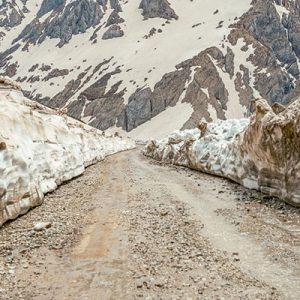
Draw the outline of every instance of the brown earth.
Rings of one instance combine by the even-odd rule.
[[[300,210],[253,191],[249,191],[226,180],[177,167],[164,166],[143,157],[137,149],[112,156],[102,162],[87,169],[84,175],[68,183],[46,197],[44,204],[15,221],[4,225],[0,230],[0,299],[173,299],[300,299]],[[33,225],[38,222],[51,222],[51,228],[36,232]]]

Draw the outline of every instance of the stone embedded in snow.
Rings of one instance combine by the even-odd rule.
[[[245,119],[220,121],[208,124],[205,136],[201,135],[200,130],[176,132],[165,139],[160,141],[151,140],[146,146],[143,152],[146,156],[165,162],[188,167],[212,174],[225,177],[237,182],[250,189],[256,189],[269,195],[278,197],[295,206],[300,206],[300,98],[282,111],[275,106],[275,113],[265,100],[259,100],[255,101],[256,111],[249,120]]]
[[[121,37],[124,35],[124,32],[118,24],[113,24],[115,25],[111,25],[105,33],[103,34],[102,39],[104,40],[116,38]]]
[[[173,18],[178,20],[178,17],[175,12],[170,6],[170,3],[166,0],[142,0],[140,4],[139,8],[142,9],[142,13],[145,19],[158,17],[170,20]]]
[[[207,131],[207,127],[208,125],[206,121],[201,121],[198,125],[198,130],[199,128],[202,137],[204,137]]]
[[[45,193],[55,190],[60,184],[73,178],[83,173],[86,167],[103,159],[108,155],[133,148],[134,144],[131,140],[119,137],[104,137],[101,131],[86,125],[66,116],[60,116],[57,112],[25,98],[20,91],[11,89],[19,87],[12,82],[1,79],[0,83],[4,83],[4,89],[0,89],[0,118],[1,122],[0,133],[0,226],[5,222],[25,213],[31,208],[42,204]]]

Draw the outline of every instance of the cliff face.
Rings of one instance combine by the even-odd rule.
[[[0,7],[1,40],[0,59],[0,74],[9,76],[22,83],[26,95],[32,99],[54,108],[67,108],[70,115],[102,130],[116,126],[128,132],[148,121],[151,125],[161,113],[182,105],[191,111],[178,126],[182,128],[192,128],[203,118],[208,121],[248,116],[252,110],[251,100],[262,97],[272,104],[277,102],[285,105],[294,101],[299,94],[300,24],[299,1],[263,0],[244,1],[232,0],[227,3],[217,0],[209,5],[196,1],[189,1],[183,4],[181,0],[134,0],[129,2],[116,0],[79,1],[45,0],[41,2],[33,0],[3,1]],[[178,118],[175,114],[170,121]]]
[[[2,0],[1,2],[0,0],[0,30],[3,28],[7,29],[12,28],[21,24],[22,21],[25,17],[24,13],[26,12],[26,8],[23,4],[27,3],[26,2],[26,1],[6,0]],[[1,30],[0,32],[0,38],[1,36]]]
[[[37,17],[30,24],[26,26],[14,41],[15,44],[20,41],[33,44],[41,44],[46,38],[59,39],[58,47],[61,47],[72,39],[72,35],[77,35],[81,33],[85,33],[89,28],[97,26],[102,18],[106,7],[102,1],[84,0],[77,0],[64,5],[64,1],[54,1],[44,0],[39,11],[37,13]],[[45,16],[46,14],[50,14],[46,19],[41,17]]]
[[[253,1],[253,7],[245,14],[240,19],[237,23],[232,26],[234,28],[229,35],[230,42],[235,45],[240,38],[244,38],[247,45],[252,45],[255,49],[254,54],[249,59],[256,68],[254,86],[259,92],[261,96],[268,100],[271,104],[275,102],[284,103],[288,103],[296,97],[299,90],[299,57],[300,37],[299,32],[300,18],[299,1],[290,2],[286,1],[273,1],[269,0],[265,1],[259,0]],[[265,74],[271,74],[266,77]]]

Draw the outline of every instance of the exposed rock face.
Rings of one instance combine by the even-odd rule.
[[[124,33],[120,26],[116,24],[112,25],[111,25],[107,31],[103,34],[102,39],[104,40],[116,38],[121,37],[125,34]]]
[[[41,17],[53,10],[58,8],[63,5],[65,1],[63,0],[43,0],[43,1],[39,10],[37,14],[37,17]]]
[[[121,115],[123,126],[123,130],[130,131],[138,126],[151,119],[152,115],[152,92],[150,88],[140,90],[136,91],[137,92],[130,96],[128,104],[124,110],[122,117]]]
[[[176,70],[172,72],[165,74],[161,80],[155,85],[153,91],[149,88],[142,89],[137,91],[131,96],[123,114],[119,117],[119,123],[123,129],[130,131],[145,122],[156,116],[168,107],[175,106],[181,96],[184,95],[181,101],[189,103],[193,106],[194,112],[190,118],[185,124],[184,128],[192,128],[196,126],[202,118],[213,121],[207,111],[208,104],[215,108],[218,118],[225,119],[225,112],[229,101],[227,89],[214,63],[215,60],[218,66],[230,77],[233,72],[233,54],[230,48],[225,56],[219,48],[213,47],[200,53],[196,56],[176,66]],[[253,97],[253,91],[249,87],[250,91],[245,100],[245,106],[249,106],[250,101]],[[185,86],[188,81],[188,87]],[[244,89],[244,83],[241,83]],[[203,92],[207,89],[207,93]]]
[[[134,94],[130,96],[128,103],[119,117],[117,125],[121,126],[125,131],[130,131],[145,122],[156,116],[170,106],[175,106],[179,98],[183,91],[185,83],[189,75],[189,70],[184,69],[182,70],[178,70],[164,75],[162,79],[156,84],[153,91],[149,88],[138,89]]]
[[[129,131],[182,102],[192,105],[193,113],[186,117],[182,129],[193,128],[204,118],[208,122],[218,119],[247,117],[252,113],[251,99],[263,97],[269,104],[280,103],[285,106],[295,100],[300,92],[300,72],[298,64],[300,57],[300,26],[299,1],[263,0],[243,1],[233,0],[236,7],[229,10],[221,0],[216,0],[214,9],[208,8],[200,1],[188,1],[183,9],[180,0],[143,0],[136,3],[114,0],[55,1],[44,0],[36,7],[29,6],[26,1],[2,1],[0,20],[8,24],[7,17],[14,9],[21,16],[20,21],[12,17],[13,22],[0,30],[4,47],[0,55],[0,75],[10,76],[21,83],[30,98],[53,108],[66,107],[70,115],[101,129],[116,125]],[[85,91],[101,92],[90,101],[85,95]],[[13,26],[17,35],[7,34]],[[198,20],[201,14],[203,21]]]
[[[126,138],[102,136],[102,132],[65,116],[61,110],[57,112],[25,98],[21,93],[10,89],[18,87],[16,83],[0,78],[0,117],[1,121],[0,134],[0,226],[6,221],[14,219],[43,202],[44,194],[55,190],[58,185],[83,173],[86,167],[113,153],[133,148],[135,143]],[[2,86],[7,87],[10,91],[5,90],[1,92]]]
[[[119,12],[118,14],[117,10],[114,10],[110,15],[107,21],[105,26],[108,27],[111,25],[117,24],[125,22],[125,20],[119,16]]]
[[[284,13],[280,14],[274,4],[274,0],[255,0],[251,9],[245,14],[240,19],[236,24],[232,25],[233,29],[229,36],[230,41],[234,46],[239,38],[243,37],[250,46],[252,44],[255,49],[254,53],[250,58],[251,63],[258,67],[255,76],[254,86],[259,91],[261,96],[266,99],[271,103],[279,102],[283,103],[287,103],[298,94],[299,84],[299,70],[298,65],[300,41],[299,36],[299,1],[290,2],[286,1],[276,1],[282,11],[285,9],[288,14]],[[272,74],[272,76],[265,76],[265,74]]]
[[[0,3],[0,29],[3,28],[12,28],[20,24],[24,17],[23,8],[18,6],[15,0],[2,0]]]
[[[119,13],[120,12],[122,11],[122,8],[119,2],[119,0],[110,0],[110,4],[111,8],[115,10],[115,11]],[[106,5],[104,4],[108,1],[106,0],[100,0],[99,2],[103,3],[102,4],[102,5]]]
[[[166,0],[143,0],[140,4],[139,8],[142,9],[142,13],[145,18],[145,19],[150,18],[154,18],[158,17],[170,20],[171,19],[177,19],[178,17],[175,12],[170,6],[170,3]]]
[[[88,28],[96,26],[100,21],[104,14],[104,7],[102,1],[82,0],[77,0],[71,2],[64,7],[60,5],[60,2],[51,3],[50,7],[48,1],[42,3],[46,6],[40,8],[41,9],[38,14],[43,14],[51,8],[56,8],[56,10],[45,20],[41,22],[38,18],[35,19],[28,25],[24,29],[14,42],[21,41],[34,44],[38,43],[39,44],[43,42],[47,37],[52,38],[60,38],[59,46],[61,47],[70,41],[73,35],[86,32]]]
[[[258,190],[269,195],[276,196],[293,205],[300,206],[300,98],[285,109],[274,112],[265,100],[256,100],[256,111],[251,117],[249,126],[247,120],[230,120],[209,124],[204,136],[198,129],[175,133],[165,140],[148,142],[143,154],[164,162],[181,165],[205,172],[229,178],[249,188]]]
[[[64,76],[69,74],[69,70],[67,69],[61,69],[63,70],[58,69],[55,69],[51,70],[48,74],[48,75],[42,80],[47,81],[53,78],[58,77]]]

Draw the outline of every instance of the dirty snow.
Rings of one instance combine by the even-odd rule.
[[[44,194],[53,191],[62,183],[83,173],[86,167],[103,159],[108,155],[135,147],[134,143],[127,138],[111,137],[102,136],[102,132],[97,130],[66,116],[60,116],[55,112],[25,98],[20,92],[11,90],[0,90],[0,117],[1,121],[0,134],[0,225],[7,221],[27,212],[31,208],[42,203]]]

